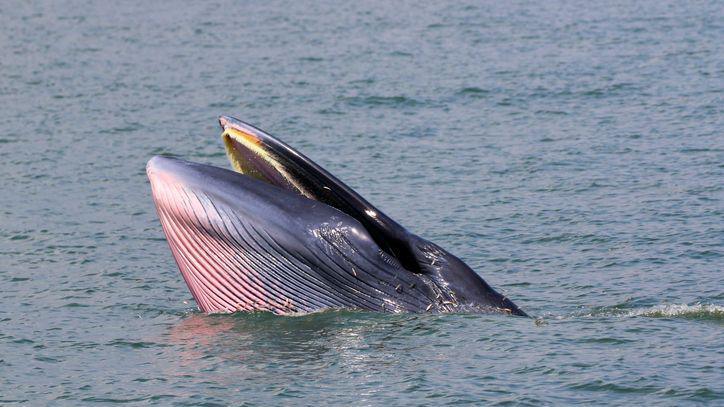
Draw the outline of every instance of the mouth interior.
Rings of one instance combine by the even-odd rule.
[[[226,127],[222,134],[227,155],[234,170],[240,173],[313,199],[314,197],[307,193],[300,182],[287,169],[282,158],[273,152],[263,140],[254,135],[232,127]]]

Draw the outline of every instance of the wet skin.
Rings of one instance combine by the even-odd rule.
[[[281,314],[315,311],[330,308],[347,308],[386,312],[500,312],[523,316],[527,315],[511,301],[491,288],[482,278],[459,259],[438,246],[410,232],[369,203],[350,188],[313,162],[281,141],[250,125],[229,117],[222,117],[223,140],[234,171],[167,157],[154,157],[148,163],[147,170],[160,220],[177,264],[199,307],[207,313],[263,310]]]

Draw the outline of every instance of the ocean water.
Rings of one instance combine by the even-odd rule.
[[[126,403],[133,405],[442,405],[462,403],[499,405],[624,404],[691,405],[724,403],[724,4],[720,1],[552,2],[313,2],[175,2],[9,1],[0,6],[0,404],[79,405]],[[199,313],[174,264],[154,209],[144,168],[150,156],[166,153],[227,168],[216,116],[235,115],[275,134],[321,164],[403,225],[455,253],[535,318],[529,319],[495,315],[386,315],[345,311],[286,318],[266,314],[207,316]]]

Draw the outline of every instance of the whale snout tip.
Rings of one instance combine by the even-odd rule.
[[[147,162],[146,167],[146,171],[147,175],[149,175],[154,171],[156,166],[158,165],[158,161],[162,159],[162,157],[160,156],[154,156]]]
[[[218,119],[219,123],[222,128],[222,129],[226,129],[226,128],[232,120],[229,116],[221,115]]]
[[[164,162],[170,159],[167,157],[157,155],[152,157],[146,164],[146,173],[149,178],[158,173],[162,171],[162,167],[164,167]]]
[[[146,173],[148,178],[152,181],[161,177],[166,178],[171,177],[176,178],[181,173],[183,173],[184,161],[177,158],[166,156],[161,156],[157,155],[152,157],[146,164]]]

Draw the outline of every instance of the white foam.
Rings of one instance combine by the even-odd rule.
[[[631,310],[624,315],[633,317],[637,316],[660,317],[675,317],[679,316],[686,317],[712,317],[717,318],[724,317],[724,306],[709,304],[696,304],[692,305],[682,304],[664,304],[647,308],[643,308]]]

